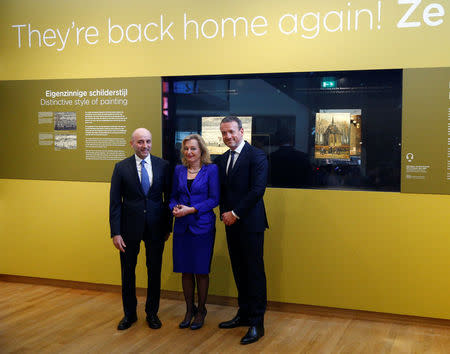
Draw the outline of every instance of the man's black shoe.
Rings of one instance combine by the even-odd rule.
[[[124,316],[120,322],[119,323],[117,329],[120,330],[125,330],[129,328],[133,323],[137,321],[137,316],[131,317]]]
[[[234,318],[228,321],[222,322],[219,324],[219,328],[226,329],[234,328],[242,326],[250,326],[250,324],[248,320],[244,319],[239,315],[236,315]]]
[[[253,343],[257,341],[262,337],[264,336],[264,327],[261,325],[257,326],[251,326],[248,331],[246,335],[241,339],[240,343],[244,345],[247,344]]]
[[[162,324],[157,315],[155,314],[149,314],[151,315],[147,315],[146,319],[150,328],[154,329],[158,329],[161,328]]]

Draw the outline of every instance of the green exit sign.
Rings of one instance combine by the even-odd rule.
[[[331,78],[327,77],[328,78],[322,78],[321,85],[322,88],[336,88],[337,86],[337,80],[335,78]]]

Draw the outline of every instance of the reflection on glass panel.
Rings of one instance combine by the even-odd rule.
[[[227,150],[222,144],[219,126],[221,117],[230,114],[235,114],[243,118],[245,139],[265,152],[268,158],[270,169],[268,185],[272,187],[400,191],[400,164],[402,77],[402,70],[374,70],[366,71],[326,72],[247,75],[176,77],[163,78],[164,96],[163,105],[169,109],[163,118],[164,140],[163,155],[174,164],[179,161],[179,145],[184,135],[195,132],[205,136],[213,156]]]
[[[228,148],[223,141],[222,136],[220,131],[216,128],[220,126],[220,123],[224,116],[218,116],[214,117],[202,117],[202,123],[201,134],[211,155],[217,155],[225,153],[228,149]],[[252,144],[252,117],[247,117],[239,116],[238,118],[241,120],[244,131],[244,139],[250,144]]]

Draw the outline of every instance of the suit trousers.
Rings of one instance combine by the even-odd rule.
[[[145,311],[147,315],[153,314],[157,314],[159,307],[160,298],[161,278],[162,256],[165,243],[163,239],[153,239],[148,237],[144,239],[146,255],[147,278],[148,284]],[[133,317],[136,316],[137,301],[136,294],[136,281],[135,270],[137,262],[137,258],[139,253],[141,240],[127,240],[126,245],[125,252],[120,252],[122,287],[122,295],[123,307],[125,316]]]
[[[239,309],[238,313],[243,319],[248,319],[251,325],[263,325],[264,315],[266,309],[267,301],[266,278],[263,258],[264,232],[247,232],[238,228],[231,227],[227,227],[226,231],[228,248],[234,277],[238,292],[238,301]]]

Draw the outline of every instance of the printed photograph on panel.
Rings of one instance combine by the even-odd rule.
[[[224,116],[217,117],[202,117],[201,134],[211,154],[218,155],[223,153],[227,151],[228,147],[224,144],[220,130],[220,123]],[[244,139],[251,145],[252,123],[252,116],[239,116],[239,118],[242,122],[242,124],[244,131]]]
[[[315,141],[315,159],[325,159],[350,160],[350,113],[317,113],[316,116]]]
[[[55,148],[56,151],[70,149],[68,150],[76,149],[77,147],[77,135],[73,134],[56,134],[54,138]]]
[[[76,112],[55,112],[54,115],[54,129],[57,130],[76,130],[77,128]]]

